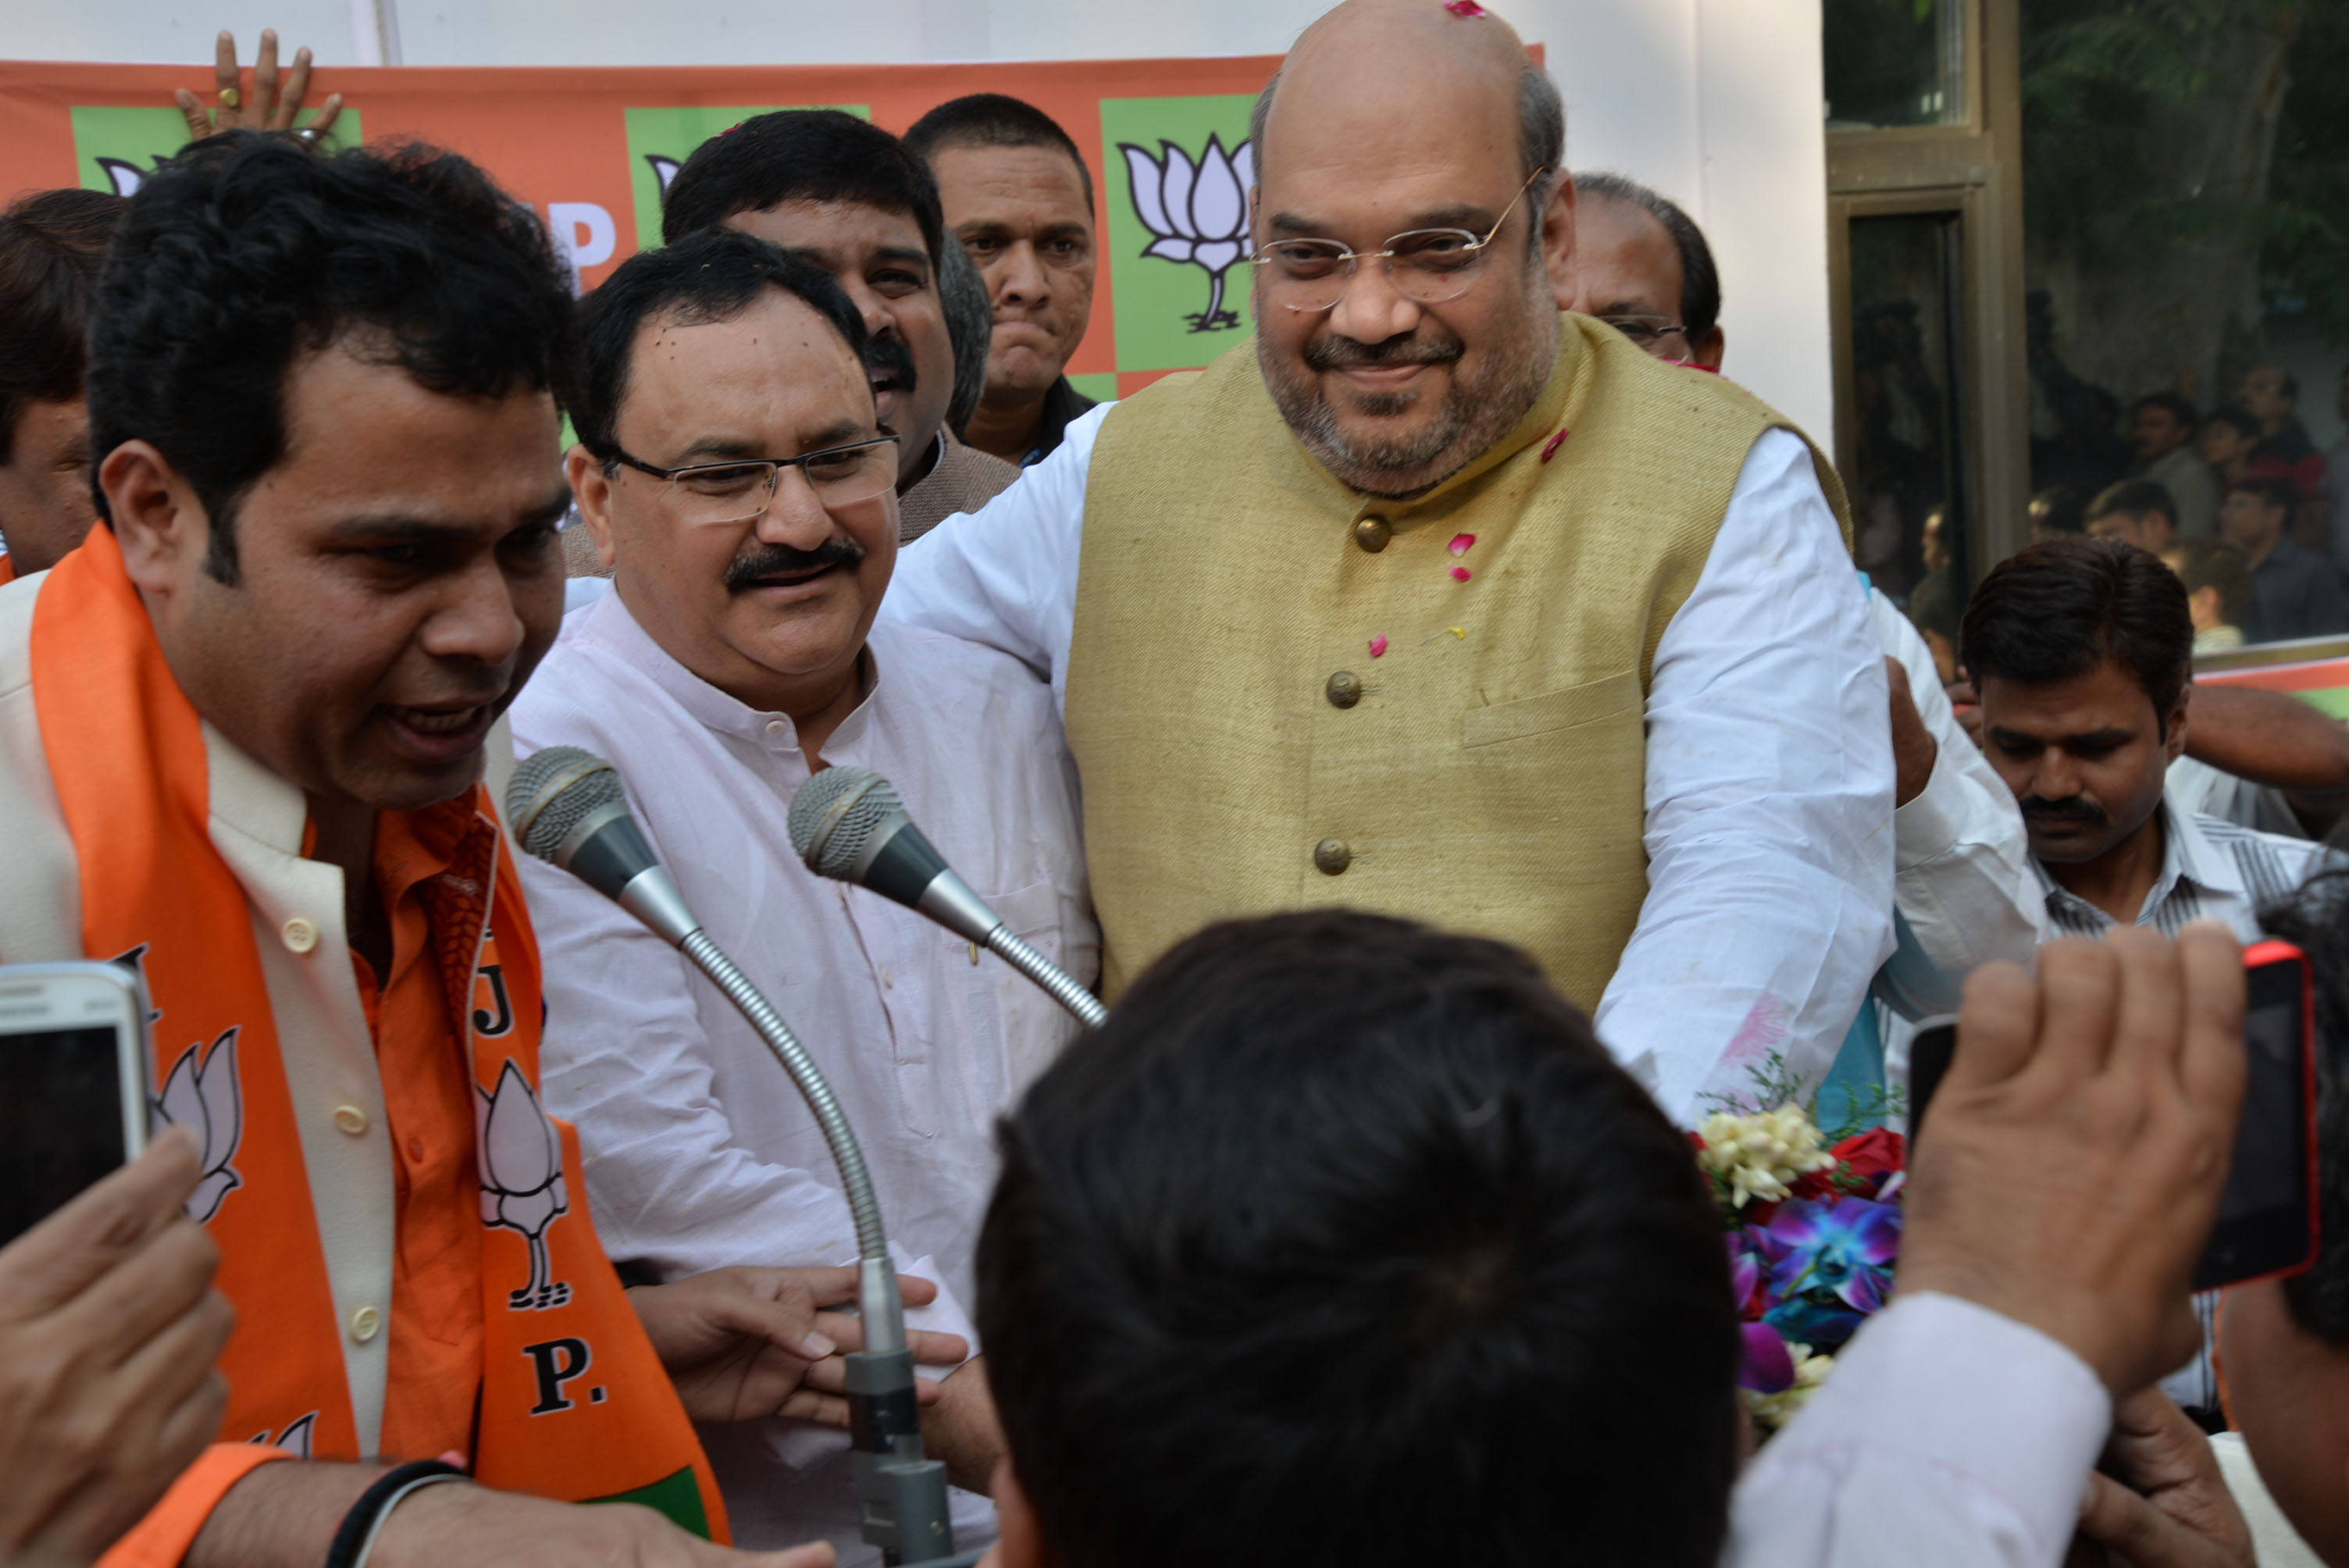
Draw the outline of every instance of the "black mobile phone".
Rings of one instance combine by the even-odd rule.
[[[0,1245],[12,1241],[89,1186],[143,1150],[147,1134],[146,1004],[137,978],[112,964],[77,962],[0,966]]]
[[[2305,955],[2292,944],[2271,941],[2256,944],[2245,953],[2247,1081],[2230,1170],[2217,1222],[2192,1280],[2198,1291],[2300,1272],[2313,1264],[2318,1245],[2314,1128],[2314,1030],[2312,975]],[[1910,1138],[1921,1137],[1932,1097],[1950,1065],[1955,1044],[1955,1020],[1930,1022],[1915,1036],[1910,1046]]]

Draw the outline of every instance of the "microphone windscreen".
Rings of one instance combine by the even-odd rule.
[[[885,779],[869,769],[836,764],[812,776],[793,798],[788,815],[788,830],[795,851],[816,873],[839,880],[854,880],[852,871],[877,828],[893,813],[904,810],[899,795]]]
[[[558,746],[543,748],[519,763],[505,795],[508,824],[526,852],[552,862],[573,829],[591,812],[625,799],[621,782],[608,762],[578,747]]]

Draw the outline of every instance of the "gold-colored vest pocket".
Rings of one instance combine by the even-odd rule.
[[[1463,714],[1463,746],[1473,748],[1578,727],[1642,707],[1643,696],[1637,670],[1629,670],[1613,676],[1509,702],[1468,708]]]

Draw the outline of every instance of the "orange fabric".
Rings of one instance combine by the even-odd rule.
[[[0,553],[0,586],[4,586],[15,579],[16,570],[10,556],[5,553]]]
[[[485,1485],[581,1501],[657,1489],[665,1505],[724,1538],[722,1505],[682,1408],[593,1232],[574,1131],[543,1114],[536,1097],[542,1004],[537,954],[518,882],[482,788],[451,802],[379,817],[375,856],[395,938],[393,969],[371,1020],[397,1161],[398,1216],[383,1450],[397,1459],[461,1449]],[[155,1076],[162,1116],[206,1132],[207,1173],[190,1203],[222,1251],[217,1284],[238,1308],[238,1325],[222,1363],[233,1387],[222,1440],[277,1443],[324,1460],[361,1458],[344,1366],[341,1337],[247,893],[210,840],[211,787],[201,720],[173,679],[110,533],[100,529],[52,572],[33,613],[31,666],[35,703],[53,779],[78,861],[85,953],[141,965],[157,1020]]]
[[[283,1449],[243,1443],[220,1443],[208,1448],[173,1483],[150,1512],[100,1558],[97,1568],[177,1568],[222,1496],[254,1469],[265,1463],[295,1458]]]

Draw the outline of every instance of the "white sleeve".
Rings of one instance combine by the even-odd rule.
[[[1596,1013],[1597,1032],[1676,1119],[1698,1119],[1703,1093],[1749,1094],[1752,1070],[1773,1049],[1814,1082],[1826,1073],[1893,940],[1893,775],[1881,643],[1802,439],[1772,429],[1749,452],[1701,579],[1660,640],[1647,704],[1645,831],[1650,888],[1636,928]]]
[[[1897,949],[1877,975],[1876,991],[1896,1012],[1911,1020],[1956,1011],[1966,975],[1981,964],[1999,959],[2027,963],[2047,933],[2046,903],[2029,861],[2028,839],[2013,796],[1958,722],[1927,645],[1910,623],[1878,592],[1870,595],[1883,649],[1904,665],[1920,717],[1937,742],[1937,755],[1926,789],[1895,811]]]
[[[577,1126],[594,1226],[608,1257],[647,1264],[665,1282],[733,1265],[783,1267],[853,1264],[857,1257],[853,1220],[842,1192],[808,1171],[765,1162],[738,1142],[714,1090],[709,1043],[696,1013],[693,986],[707,985],[675,950],[585,883],[533,858],[518,859],[541,949],[547,1013],[540,1076],[548,1110]],[[910,1326],[957,1334],[978,1346],[966,1312],[929,1259],[915,1259],[892,1243],[897,1271],[937,1283],[938,1301],[906,1315]]]
[[[1734,1491],[1725,1568],[2054,1568],[2064,1560],[2088,1480],[2110,1423],[2110,1398],[2083,1360],[2048,1336],[1968,1301],[1930,1293],[1899,1298],[1859,1329],[1809,1405],[1746,1467]]]
[[[1063,707],[1079,577],[1081,533],[1091,459],[1100,427],[1114,403],[1089,410],[1067,427],[1061,447],[975,513],[954,514],[900,552],[879,615],[989,646],[1022,661],[1051,685],[1056,707]]]

